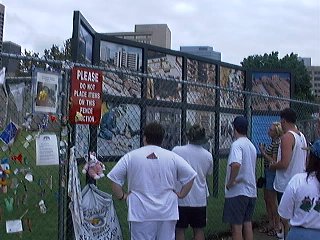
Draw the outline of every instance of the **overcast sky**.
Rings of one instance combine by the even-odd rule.
[[[187,1],[171,0],[55,0],[48,1],[39,0],[0,0],[5,7],[4,41],[12,41],[27,49],[42,53],[45,48],[49,48],[53,44],[62,45],[65,40],[71,37],[72,33],[73,10],[79,10],[97,32],[133,32],[135,24],[154,24],[167,23],[171,31],[173,50],[179,50],[179,47],[192,45],[213,46],[215,50],[222,53],[222,61],[239,65],[243,58],[251,55],[269,53],[273,51],[278,51],[281,57],[292,52],[302,57],[312,57],[312,65],[320,65],[320,0],[191,0]]]

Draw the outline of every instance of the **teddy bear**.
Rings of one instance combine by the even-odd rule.
[[[89,156],[86,156],[86,162],[82,170],[83,175],[84,174],[88,173],[89,176],[96,180],[101,178],[105,176],[103,172],[105,169],[105,165],[97,159],[96,154],[95,152],[89,152]]]

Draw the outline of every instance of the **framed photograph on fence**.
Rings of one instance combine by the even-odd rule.
[[[61,75],[57,73],[40,71],[35,69],[32,76],[33,79],[32,84],[33,84],[32,89],[33,87],[32,95],[33,99],[32,103],[34,112],[51,113],[57,113],[58,107],[59,80],[61,77]]]
[[[171,55],[164,53],[152,51],[148,51],[147,54],[147,73],[158,78],[147,78],[147,99],[153,99],[174,102],[181,102],[182,98],[182,86],[181,82],[179,82],[182,78],[182,57]]]
[[[216,86],[216,65],[196,60],[191,59],[187,59],[187,102],[193,104],[197,104],[213,106],[216,104],[216,89],[212,86]]]
[[[241,70],[236,69],[222,66],[220,66],[220,87],[228,89],[226,90],[220,90],[220,106],[226,108],[240,109],[244,109],[244,94],[231,91],[233,90],[244,91],[245,89],[245,72]]]
[[[251,83],[252,85],[251,90],[252,92],[261,94],[261,96],[256,96],[252,97],[252,110],[267,111],[280,111],[285,108],[290,107],[290,101],[286,101],[277,99],[272,97],[286,98],[290,98],[292,90],[292,85],[291,74],[288,72],[277,72],[273,71],[265,72],[259,71],[255,71],[251,73]]]
[[[141,77],[130,74],[129,75],[129,71],[136,72],[142,72],[142,49],[126,45],[114,43],[106,41],[100,41],[100,65],[107,68],[117,69],[118,71],[122,71],[121,73],[117,72],[109,71],[104,71],[103,91],[104,93],[116,96],[121,96],[141,98]]]
[[[173,147],[181,144],[181,110],[179,109],[160,107],[153,107],[149,106],[151,107],[147,107],[147,123],[156,121],[160,123],[164,127],[166,132],[165,135],[164,139],[162,143],[162,147],[171,151]]]
[[[140,147],[140,136],[141,132],[140,127],[141,110],[138,105],[130,104],[119,103],[109,102],[102,102],[102,108],[101,119],[98,131],[98,138],[97,142],[98,154],[100,156],[106,157],[115,156],[121,156],[128,152],[132,150]]]

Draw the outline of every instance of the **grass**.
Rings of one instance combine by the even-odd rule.
[[[11,151],[1,152],[0,157],[2,159],[22,154],[23,158],[23,163],[10,160],[11,173],[8,179],[7,193],[0,193],[0,217],[1,215],[0,224],[1,232],[0,237],[2,240],[23,239],[32,239],[36,240],[44,239],[48,239],[48,236],[52,236],[52,239],[57,239],[58,233],[58,191],[59,193],[58,184],[59,181],[58,176],[59,166],[36,166],[35,161],[35,142],[33,141],[28,148],[24,148],[23,144],[28,133],[24,132],[21,132],[11,148]],[[24,231],[20,233],[16,233],[6,234],[6,220],[18,220],[27,210],[27,212],[22,219]],[[4,200],[11,198],[14,200],[13,207],[13,211],[8,211]],[[47,210],[45,214],[40,213],[39,203],[40,199],[44,200]],[[23,172],[24,169],[30,169],[28,170],[33,176],[33,181],[31,182],[27,181]],[[19,184],[17,188],[12,188],[11,183],[17,181]],[[31,230],[30,232],[26,221],[29,220]],[[52,175],[52,190],[50,187],[50,179]],[[16,169],[20,171],[16,174],[12,173]]]
[[[222,215],[224,200],[224,191],[221,189],[224,189],[224,182],[227,164],[225,159],[220,160],[219,169],[219,191],[217,197],[210,196],[208,200],[207,213],[207,225],[205,229],[205,235],[208,239],[212,238],[218,234],[228,232],[229,230],[229,225],[222,222]],[[121,226],[124,239],[129,239],[129,235],[127,219],[127,208],[126,203],[122,201],[114,200],[114,204],[119,220]],[[265,213],[265,209],[263,199],[262,190],[258,190],[258,197],[255,210],[254,217],[254,221],[260,220]],[[105,177],[104,179],[98,180],[97,183],[98,188],[111,194],[110,180],[109,182]],[[115,163],[106,163],[106,173],[109,172]],[[210,190],[214,189],[213,188],[213,176],[210,176],[208,180]],[[187,232],[187,239],[191,239],[192,233],[190,227]]]

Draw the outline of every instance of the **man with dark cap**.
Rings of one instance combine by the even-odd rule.
[[[237,116],[233,122],[235,141],[232,143],[228,159],[226,178],[225,183],[225,199],[223,215],[223,221],[228,223],[231,225],[232,233],[232,239],[235,240],[241,239],[252,240],[253,238],[252,223],[252,217],[254,210],[257,195],[255,171],[257,153],[255,148],[251,141],[247,138],[248,122],[246,118],[242,116]]]
[[[189,225],[193,228],[194,239],[199,240],[204,240],[205,238],[203,229],[206,225],[206,210],[208,193],[208,189],[206,179],[208,175],[212,174],[213,168],[213,159],[211,153],[201,146],[209,141],[206,136],[205,129],[198,124],[191,126],[187,133],[187,137],[189,142],[187,145],[174,147],[172,151],[176,153],[188,162],[193,169],[197,172],[197,174],[192,187],[188,195],[184,198],[179,200],[179,219],[176,226],[176,240],[185,240],[185,229],[187,229]],[[180,190],[181,186],[178,186],[178,190]]]

